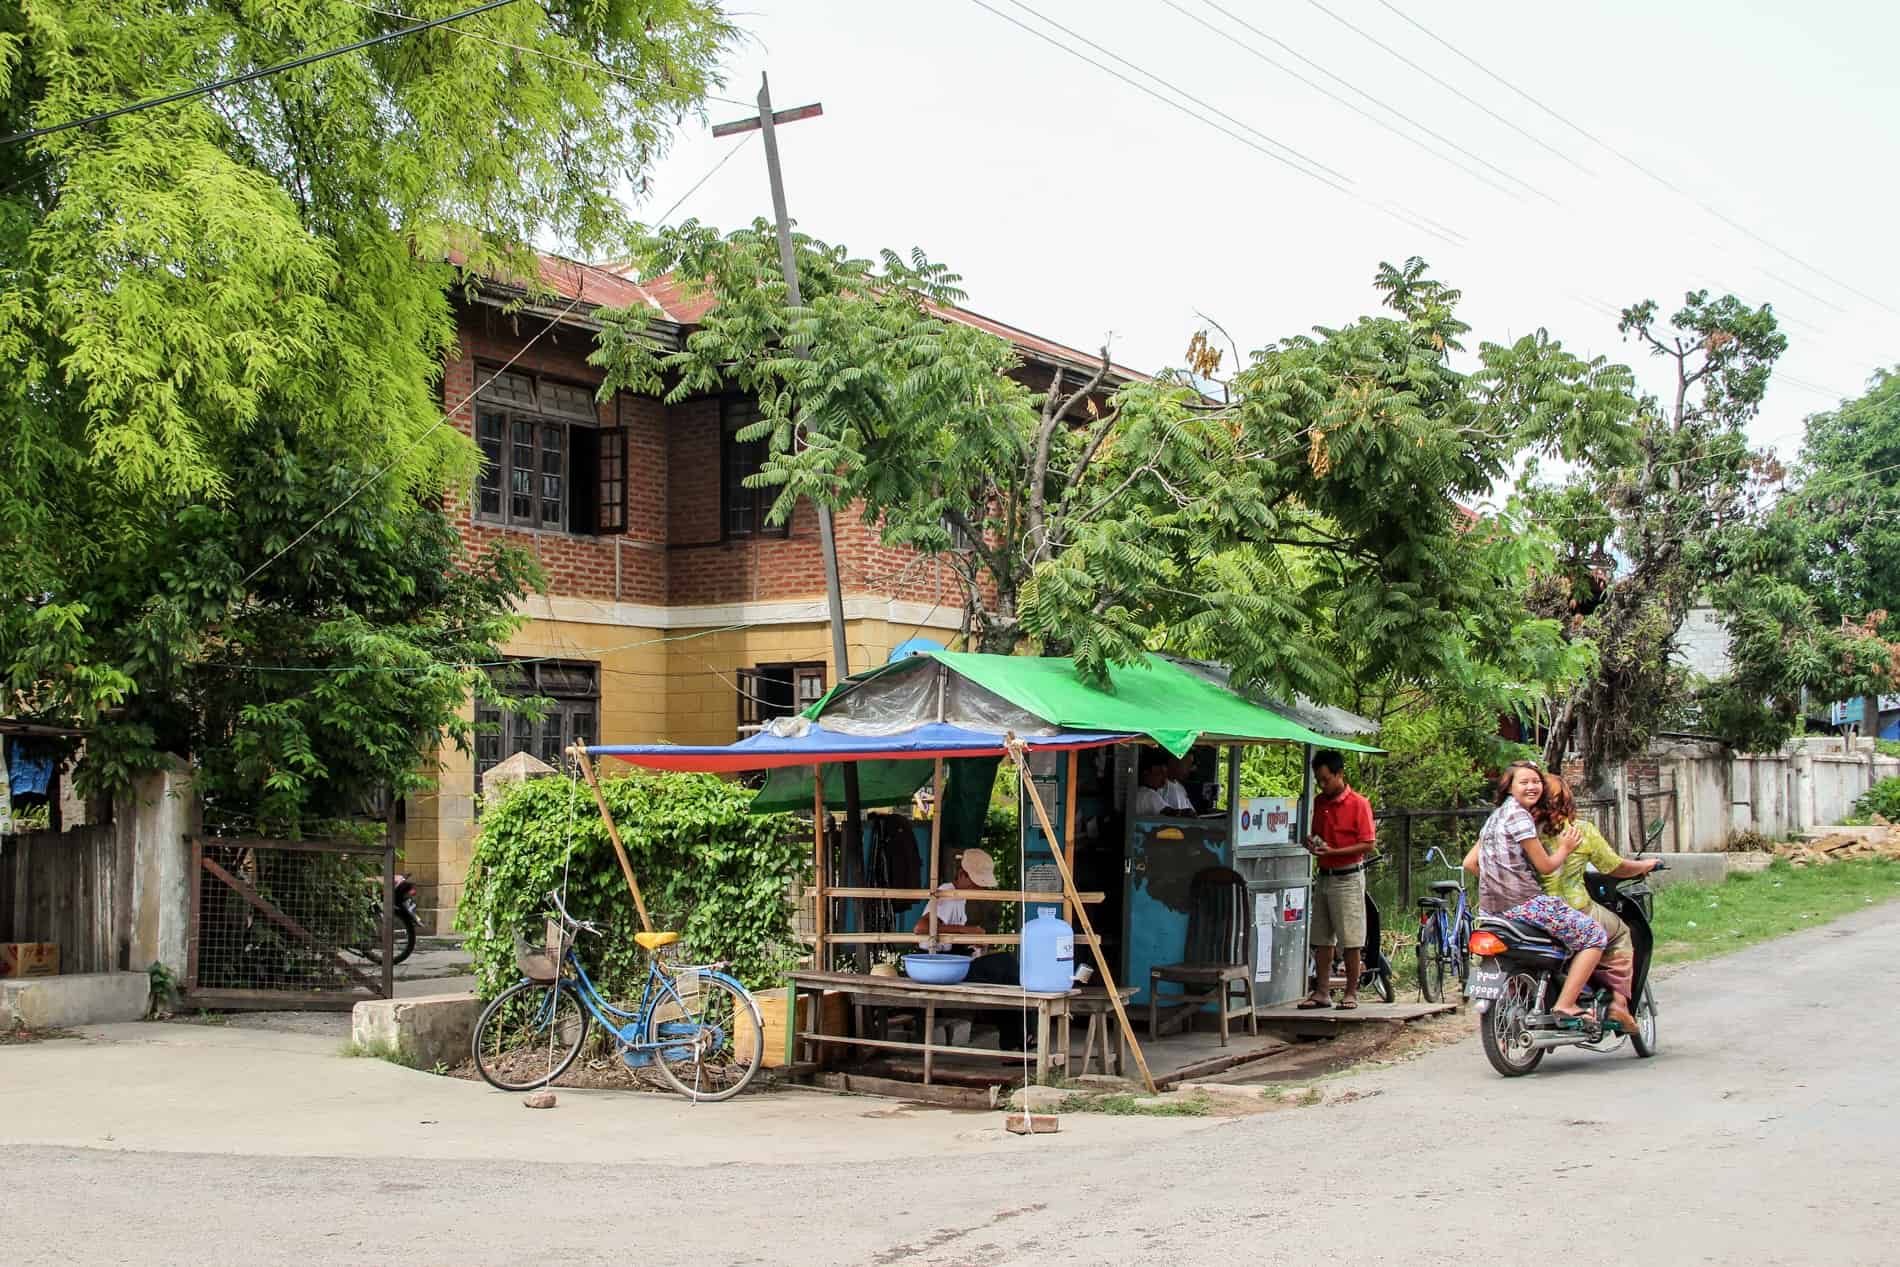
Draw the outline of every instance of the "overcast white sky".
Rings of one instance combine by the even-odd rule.
[[[1464,292],[1473,341],[1511,339],[1542,325],[1576,350],[1636,359],[1614,330],[1616,307],[1651,296],[1671,311],[1685,289],[1705,286],[1776,306],[1791,345],[1753,438],[1792,456],[1805,415],[1858,392],[1874,367],[1900,362],[1900,262],[1893,249],[1900,171],[1892,161],[1900,94],[1890,55],[1900,44],[1900,6],[1832,0],[1768,6],[1697,0],[1550,5],[1390,0],[1394,8],[1692,197],[1677,195],[1519,96],[1375,0],[1217,1],[1282,44],[1278,47],[1199,0],[1174,0],[1214,31],[1160,0],[982,1],[1175,101],[1176,95],[1037,18],[1039,13],[1231,116],[1219,126],[1270,149],[1252,128],[1338,172],[1336,190],[1054,48],[971,0],[744,0],[734,17],[754,38],[728,59],[726,96],[750,101],[765,70],[778,108],[821,100],[825,116],[780,131],[791,212],[802,230],[862,253],[917,246],[962,273],[973,309],[1087,349],[1111,338],[1116,359],[1145,369],[1178,362],[1204,311],[1246,349],[1371,310],[1375,265],[1417,254]],[[754,139],[674,213],[730,227],[769,212],[762,149]],[[656,171],[641,214],[661,215],[737,144],[691,125]],[[1289,48],[1478,157],[1452,156],[1488,184],[1254,57],[1248,44],[1381,119],[1393,117],[1289,53]],[[1320,3],[1484,106],[1474,106],[1327,16]],[[1457,231],[1452,243],[1376,209],[1393,203]],[[1785,256],[1697,208],[1698,199],[1787,252]],[[714,103],[714,121],[745,112]]]

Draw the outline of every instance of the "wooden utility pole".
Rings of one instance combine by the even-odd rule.
[[[774,113],[771,103],[768,78],[762,74],[757,117],[718,124],[711,131],[718,138],[758,129],[762,133],[781,264],[790,306],[803,306],[775,130],[777,125],[822,115],[822,104],[815,103]],[[826,583],[833,658],[838,682],[850,675],[846,633],[832,509],[814,497]],[[861,880],[862,825],[857,764],[841,763],[846,806],[844,861],[846,885],[857,885]],[[808,354],[802,350],[794,353],[802,358]]]

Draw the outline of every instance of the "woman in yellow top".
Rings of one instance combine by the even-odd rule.
[[[1627,925],[1620,917],[1592,900],[1584,880],[1587,866],[1613,878],[1629,878],[1649,873],[1657,864],[1657,860],[1627,860],[1620,857],[1592,823],[1577,819],[1573,794],[1564,779],[1553,773],[1544,774],[1544,794],[1532,813],[1547,849],[1555,853],[1554,844],[1567,843],[1571,848],[1560,867],[1548,874],[1540,874],[1539,881],[1545,893],[1561,899],[1573,909],[1587,913],[1604,928],[1609,940],[1593,978],[1612,990],[1611,1018],[1627,1033],[1635,1030],[1637,1024],[1629,1008],[1633,971],[1633,945]]]

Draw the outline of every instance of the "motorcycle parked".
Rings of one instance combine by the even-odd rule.
[[[1374,995],[1385,1003],[1395,1003],[1396,993],[1391,963],[1383,950],[1381,915],[1378,907],[1368,891],[1364,904],[1367,931],[1366,944],[1362,952],[1362,967],[1359,983],[1360,992]],[[1336,956],[1330,988],[1342,988],[1346,983],[1343,956]],[[1316,964],[1309,954],[1307,969],[1309,993],[1318,992]]]
[[[410,957],[417,945],[419,922],[417,896],[417,887],[414,881],[405,875],[396,874],[394,889],[393,964],[401,964]],[[380,962],[381,953],[379,943],[358,947],[358,952],[370,962]],[[369,916],[374,927],[380,924],[380,882],[376,886],[379,891],[370,901]]]
[[[1659,1049],[1658,1010],[1648,978],[1654,948],[1650,889],[1643,876],[1620,880],[1593,873],[1584,878],[1593,899],[1622,918],[1629,927],[1633,951],[1632,1006],[1638,1029],[1627,1034],[1609,1017],[1610,991],[1587,988],[1582,999],[1587,1015],[1580,1023],[1556,1016],[1548,1010],[1560,990],[1571,957],[1564,946],[1536,925],[1494,916],[1481,916],[1469,946],[1477,961],[1466,990],[1479,1012],[1481,1045],[1490,1064],[1504,1077],[1522,1076],[1534,1072],[1548,1051],[1567,1046],[1604,1054],[1620,1049],[1626,1038],[1639,1058],[1653,1057]]]

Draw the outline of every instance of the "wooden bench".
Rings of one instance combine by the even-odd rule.
[[[1019,1011],[1028,1006],[1036,1010],[1035,1080],[1045,1084],[1052,1071],[1067,1071],[1071,1020],[1077,1002],[1088,992],[1077,990],[1058,993],[1026,992],[1019,987],[999,984],[927,984],[900,977],[884,977],[850,973],[799,971],[789,975],[794,992],[821,995],[828,991],[842,992],[855,1008],[874,1006],[921,1009],[923,1013],[920,1041],[825,1034],[803,1029],[795,1036],[800,1043],[814,1049],[818,1044],[917,1052],[923,1055],[925,1084],[931,1083],[935,1055],[946,1054],[1022,1062],[1022,1053],[932,1042],[937,1009]],[[1107,991],[1097,989],[1102,1007],[1107,1008]]]

